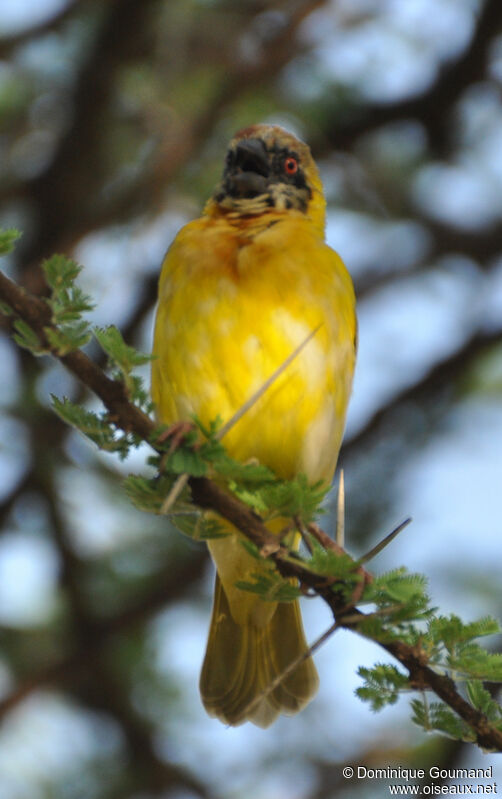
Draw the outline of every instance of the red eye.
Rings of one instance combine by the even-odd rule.
[[[287,157],[284,162],[284,171],[289,175],[294,175],[298,170],[298,161],[293,157]]]

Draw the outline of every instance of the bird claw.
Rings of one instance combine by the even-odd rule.
[[[195,426],[192,422],[184,421],[179,421],[170,425],[169,427],[162,431],[157,440],[158,444],[162,444],[171,438],[169,449],[167,450],[166,455],[168,457],[179,447],[186,435],[194,430]]]

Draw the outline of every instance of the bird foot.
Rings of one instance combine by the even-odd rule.
[[[158,444],[162,444],[170,439],[170,446],[166,453],[168,458],[180,445],[186,436],[195,429],[195,425],[191,422],[185,421],[179,421],[172,424],[160,434],[157,440]]]

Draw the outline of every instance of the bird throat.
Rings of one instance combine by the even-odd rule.
[[[226,191],[224,183],[217,188],[213,198],[214,202],[218,205],[220,209],[234,216],[256,216],[273,210],[278,211],[284,211],[295,210],[306,214],[311,194],[307,188],[303,189],[280,183],[273,183],[268,186],[267,192],[251,197],[237,197]]]

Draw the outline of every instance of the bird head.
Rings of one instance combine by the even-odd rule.
[[[274,215],[294,211],[307,215],[316,226],[323,230],[325,221],[325,203],[322,186],[317,168],[307,145],[279,126],[253,125],[238,132],[229,144],[225,160],[222,178],[206,208],[206,213],[223,213],[238,217],[247,217],[273,213]]]

